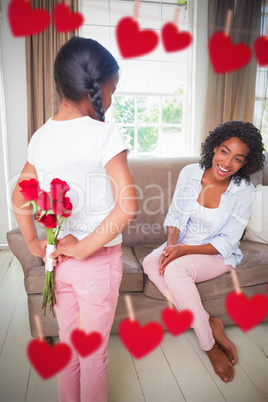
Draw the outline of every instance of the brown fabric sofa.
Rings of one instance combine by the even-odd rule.
[[[113,325],[112,332],[117,332],[120,323],[127,315],[124,294],[129,292],[137,319],[142,325],[153,320],[161,323],[161,312],[168,304],[163,296],[143,272],[142,263],[145,256],[166,240],[163,222],[172,198],[179,173],[185,165],[198,162],[199,157],[182,157],[178,158],[150,159],[133,159],[128,161],[136,186],[139,206],[137,217],[123,233],[123,274],[118,304]],[[44,317],[41,308],[45,274],[44,266],[41,259],[31,255],[18,228],[7,233],[7,238],[10,249],[20,262],[25,276],[25,287],[28,297],[28,304],[31,333],[33,337],[37,336],[34,318],[34,314],[40,314],[42,327],[45,336],[58,336],[57,320],[50,314]],[[268,248],[267,244],[241,240],[241,248],[244,255],[243,261],[237,268],[238,279],[243,292],[249,297],[257,293],[267,294],[268,270]],[[197,284],[205,308],[210,315],[220,317],[227,325],[233,323],[226,311],[224,302],[227,294],[234,290],[230,274],[228,273],[220,277]],[[268,185],[268,162],[263,173],[259,172],[251,178],[254,185],[260,184]],[[266,162],[268,159],[268,154],[266,154]]]

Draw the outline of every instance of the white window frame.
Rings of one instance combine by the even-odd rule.
[[[176,98],[183,102],[183,108],[185,108],[185,95],[178,95],[163,93],[157,93],[151,94],[139,92],[140,93],[128,92],[116,92],[116,96],[120,96],[133,97],[135,105],[135,118],[133,123],[115,123],[111,117],[111,122],[113,122],[119,129],[123,127],[130,128],[134,128],[134,148],[132,152],[131,157],[146,157],[161,156],[165,157],[167,155],[161,155],[161,141],[163,140],[162,131],[163,128],[177,128],[182,131],[183,131],[185,123],[185,111],[183,114],[182,123],[164,123],[162,119],[162,114],[163,98]],[[157,123],[140,123],[138,120],[138,98],[142,97],[149,97],[153,98],[156,97],[159,101],[159,118]],[[159,136],[157,149],[153,152],[139,152],[138,147],[138,131],[140,127],[154,127],[158,128]],[[112,116],[113,105],[112,103],[111,110],[111,114]]]

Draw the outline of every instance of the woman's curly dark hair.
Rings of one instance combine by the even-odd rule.
[[[238,121],[229,121],[219,125],[212,131],[210,131],[208,136],[202,144],[201,147],[201,159],[199,163],[202,169],[208,169],[212,166],[212,162],[215,147],[219,147],[222,143],[232,137],[236,137],[246,144],[249,148],[250,151],[247,157],[248,162],[233,175],[234,182],[239,185],[244,178],[248,183],[250,180],[250,175],[264,168],[265,158],[264,154],[265,150],[260,131],[252,124],[248,122]]]

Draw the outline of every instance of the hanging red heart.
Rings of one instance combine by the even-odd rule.
[[[142,327],[137,321],[133,321],[129,319],[124,319],[121,323],[119,327],[119,335],[122,342],[129,351],[134,357],[138,359],[143,357],[148,354],[160,344],[163,338],[164,334],[163,329],[161,325],[155,322],[151,322]]]
[[[34,339],[29,342],[27,350],[28,357],[35,369],[43,379],[47,379],[53,376],[63,369],[67,365],[71,358],[72,353],[71,349],[67,344],[63,343],[59,343],[52,347],[48,345],[45,341],[41,341],[38,339]]]
[[[93,332],[89,334],[86,334],[83,330],[77,329],[72,332],[71,337],[72,342],[75,348],[79,354],[83,357],[87,356],[91,354],[99,348],[102,342],[102,338],[101,334],[97,332]]]
[[[233,45],[230,37],[226,36],[224,32],[217,32],[211,36],[208,46],[210,59],[214,69],[216,73],[220,74],[229,72],[234,71],[243,67],[247,65],[251,59],[252,53],[250,47],[242,43]]]
[[[259,66],[267,66],[268,64],[268,38],[264,36],[260,36],[255,40],[254,45],[254,49],[257,62]]]
[[[83,15],[81,13],[75,12],[72,13],[67,5],[63,3],[58,3],[54,9],[54,21],[56,28],[57,32],[65,32],[72,31],[79,28],[83,23],[84,19]]]
[[[124,58],[128,58],[140,56],[144,55],[154,50],[158,44],[159,40],[158,35],[152,30],[139,30],[139,24],[130,17],[126,17],[120,20],[116,28],[116,35],[117,41],[121,54]]]
[[[268,313],[268,297],[263,294],[257,294],[253,296],[249,299],[242,293],[231,292],[226,298],[225,303],[226,309],[232,319],[243,331],[247,331],[251,329],[257,325],[265,318]]]
[[[161,32],[163,44],[166,51],[167,52],[173,52],[182,50],[188,47],[192,42],[192,35],[188,32],[184,31],[180,32],[175,24],[170,22],[171,23],[166,23],[163,27]]]
[[[50,22],[50,14],[46,10],[42,9],[37,9],[33,10],[31,6],[31,2],[28,0],[13,0],[9,2],[8,10],[8,14],[9,24],[12,32],[15,37],[21,37],[33,35],[37,34],[45,30],[49,26]]]
[[[172,308],[166,307],[162,312],[162,319],[168,329],[172,335],[177,336],[182,333],[186,331],[190,326],[193,320],[193,315],[191,311],[186,310],[179,312]]]

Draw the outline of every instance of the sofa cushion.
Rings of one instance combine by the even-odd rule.
[[[256,193],[256,197],[253,203],[251,215],[245,231],[244,240],[250,240],[254,242],[259,242],[268,244],[268,215],[266,211],[266,206],[268,203],[268,186],[257,185],[257,189]]]
[[[266,284],[268,281],[268,270],[267,245],[243,240],[241,243],[241,249],[244,256],[242,263],[238,265],[236,270],[241,288],[262,284]],[[230,273],[226,273],[219,277],[206,281],[197,284],[197,287],[200,293],[202,300],[209,300],[209,299],[230,293],[230,289],[234,289]],[[147,275],[145,275],[144,282],[144,293],[146,296],[162,300],[166,299],[157,288],[149,279]],[[143,260],[157,245],[145,244],[147,245],[138,245],[134,246],[134,252],[140,264],[142,264]]]
[[[250,176],[250,182],[256,187],[257,185],[261,185],[263,182],[263,173],[261,170],[255,173]]]
[[[133,249],[137,260],[141,267],[143,266],[143,261],[146,256],[151,253],[154,249],[158,248],[161,244],[143,244],[139,245],[134,245]]]
[[[129,159],[128,164],[132,174],[137,194],[138,206],[138,211],[135,219],[133,219],[128,227],[123,234],[123,244],[127,246],[131,246],[135,244],[142,244],[148,241],[148,237],[151,243],[155,243],[165,241],[165,231],[163,227],[163,223],[173,196],[174,191],[180,171],[185,165],[198,162],[199,157],[180,157],[178,158],[151,158]]]
[[[120,287],[120,292],[133,291],[143,291],[143,280],[144,282],[143,274],[143,270],[137,260],[135,256],[132,248],[124,246],[122,248],[123,253],[122,260],[122,266],[123,272],[122,281]]]
[[[268,249],[267,244],[259,243],[246,240],[242,240],[240,245],[243,255],[243,259],[241,263],[237,267],[237,272],[239,281],[241,286],[245,287],[259,284],[268,282],[268,262],[267,251]]]
[[[266,158],[263,172],[262,183],[264,185],[268,185],[268,152],[266,152],[265,156]]]

